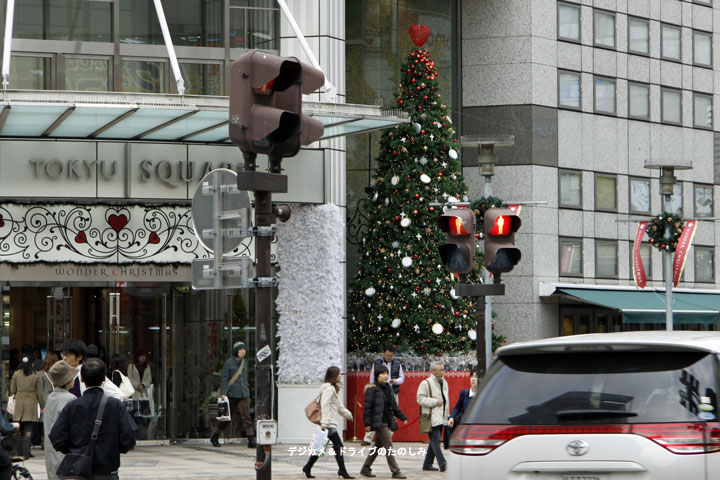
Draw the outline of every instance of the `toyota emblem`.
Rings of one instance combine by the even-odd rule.
[[[567,444],[566,449],[569,454],[573,456],[580,456],[584,455],[589,451],[590,447],[589,443],[584,440],[574,440]]]

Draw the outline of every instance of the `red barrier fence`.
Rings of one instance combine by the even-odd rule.
[[[427,439],[427,435],[420,434],[418,424],[420,408],[416,400],[417,389],[421,381],[431,374],[427,371],[404,372],[406,381],[401,386],[399,397],[399,405],[401,409],[408,417],[408,424],[406,425],[399,421],[399,429],[393,436],[393,441],[404,442],[413,442]],[[347,373],[347,406],[356,421],[348,423],[345,433],[346,440],[351,440],[353,436],[361,440],[364,436],[365,431],[362,419],[364,407],[364,393],[365,387],[369,382],[369,371],[352,371]],[[470,388],[469,371],[458,371],[454,372],[446,372],[444,378],[448,382],[450,401],[450,413],[457,402],[461,390]]]

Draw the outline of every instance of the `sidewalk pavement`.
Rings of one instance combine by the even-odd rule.
[[[121,480],[143,479],[152,480],[192,479],[197,480],[241,480],[257,478],[254,469],[255,449],[248,449],[245,440],[238,440],[218,448],[202,441],[160,445],[156,442],[139,442],[133,451],[121,457],[121,467],[119,473]],[[272,449],[272,479],[299,479],[304,478],[301,468],[307,460],[307,445],[274,445]],[[445,479],[445,473],[421,470],[427,443],[394,443],[394,448],[405,455],[395,455],[403,473],[410,479],[419,480]],[[358,474],[369,448],[360,446],[359,442],[347,442],[345,456],[348,472],[359,479],[366,479]],[[333,456],[326,456],[319,459],[311,471],[319,480],[337,479],[337,465]],[[35,457],[25,461],[24,465],[30,472],[35,480],[47,480],[43,451],[35,448],[31,451]],[[391,473],[384,458],[378,456],[372,470],[378,480],[391,478]],[[446,459],[450,451],[445,451]]]

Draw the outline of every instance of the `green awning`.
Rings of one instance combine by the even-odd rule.
[[[624,323],[665,323],[666,305],[665,293],[653,291],[635,291],[588,289],[560,288],[557,290],[583,302],[616,310],[622,313]],[[711,324],[717,321],[720,310],[720,294],[706,294],[673,292],[672,296],[673,306],[673,322],[680,324]]]

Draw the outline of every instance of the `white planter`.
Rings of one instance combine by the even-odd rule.
[[[305,408],[311,401],[317,397],[319,390],[321,384],[278,384],[278,442],[285,444],[309,444],[312,436],[318,427],[310,422],[305,415]]]

